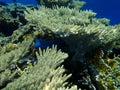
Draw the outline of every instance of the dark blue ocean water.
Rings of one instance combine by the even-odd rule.
[[[111,25],[115,24],[119,24],[120,22],[120,0],[83,0],[87,2],[86,5],[82,8],[85,9],[90,9],[97,13],[97,17],[104,17],[110,19],[110,24],[113,24]]]
[[[103,18],[107,18],[110,19],[110,23],[111,25],[118,24],[120,23],[120,0],[83,0],[87,2],[85,6],[84,5],[83,9],[90,9],[97,13],[97,17]],[[17,2],[25,4],[30,4],[37,5],[37,2],[34,0],[16,0]],[[8,3],[12,3],[13,0],[0,0],[1,1],[7,2]]]
[[[28,4],[37,5],[37,4],[36,0],[16,0],[17,3]],[[0,0],[0,2],[13,3],[13,0]]]

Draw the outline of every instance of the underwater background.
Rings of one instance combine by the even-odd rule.
[[[120,90],[120,37],[119,6],[119,2],[110,1],[104,0],[106,1],[98,0],[100,1],[84,0],[86,1],[80,0],[0,0],[0,90]]]
[[[101,18],[105,18],[110,19],[110,23],[111,25],[118,24],[120,23],[120,0],[84,0],[86,3],[82,9],[88,9],[92,10],[97,13],[97,16],[95,17]],[[38,3],[34,0],[16,0],[17,3],[27,4],[38,5]],[[13,3],[13,0],[0,0],[1,1],[8,3]]]

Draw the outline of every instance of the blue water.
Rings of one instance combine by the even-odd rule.
[[[87,2],[86,5],[82,8],[85,9],[90,9],[97,13],[97,17],[104,17],[110,19],[110,24],[114,25],[115,24],[119,24],[120,22],[120,0],[83,0]]]
[[[120,0],[83,0],[87,2],[85,6],[84,5],[83,9],[90,9],[97,13],[97,17],[103,18],[107,18],[110,19],[110,23],[111,25],[118,24],[120,23]],[[37,5],[37,2],[34,0],[15,0],[18,2],[24,4],[30,4]],[[8,3],[12,3],[12,0],[0,0],[1,1],[7,2]]]
[[[34,0],[16,0],[17,3],[28,4],[33,5],[37,5],[38,3]],[[13,3],[13,0],[0,0],[0,2]]]

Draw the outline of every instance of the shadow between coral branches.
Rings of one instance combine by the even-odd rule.
[[[77,85],[77,87],[83,90],[94,90],[92,89],[97,88],[97,84],[96,86],[95,81],[96,80],[92,79],[91,73],[87,65],[88,65],[86,60],[85,59],[85,54],[100,46],[101,46],[99,39],[97,38],[95,33],[94,33],[90,35],[84,34],[71,35],[67,37],[62,38],[62,40],[64,40],[67,46],[66,49],[62,50],[64,52],[68,53],[69,56],[62,64],[66,70],[65,74],[72,74],[70,78],[67,80],[68,84],[69,87],[73,85]]]

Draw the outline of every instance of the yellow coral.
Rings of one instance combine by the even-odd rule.
[[[23,39],[28,39],[32,38],[32,35],[31,34],[27,34],[23,36]]]
[[[17,34],[19,31],[20,30],[15,30],[14,29],[13,34]]]
[[[8,43],[6,47],[5,45],[5,52],[8,52],[17,48],[18,48],[18,45],[17,44],[9,43]]]

